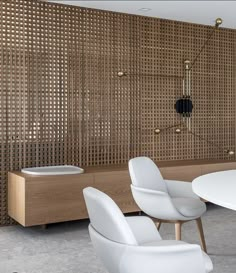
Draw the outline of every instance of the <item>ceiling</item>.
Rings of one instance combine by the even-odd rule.
[[[215,25],[215,18],[221,17],[223,21],[222,27],[228,28],[232,28],[236,29],[236,18],[235,14],[236,6],[236,1],[190,1],[192,0],[184,1],[114,1],[82,1],[72,0],[74,1],[66,0],[48,0],[48,2],[52,2],[64,4],[98,9],[121,12],[125,13],[141,15],[174,20],[195,23],[207,25]],[[144,8],[150,9],[151,10],[139,10]]]

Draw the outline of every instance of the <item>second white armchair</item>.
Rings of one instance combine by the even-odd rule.
[[[95,251],[109,273],[185,273],[208,273],[213,270],[213,266],[211,260],[207,254],[201,251],[200,246],[188,244],[182,241],[168,240],[162,240],[153,222],[150,218],[141,216],[125,217],[111,198],[99,190],[90,187],[83,190],[85,200],[90,220],[89,231],[90,235]]]
[[[206,212],[206,204],[200,200],[198,196],[193,193],[191,183],[187,182],[170,180],[164,180],[156,164],[148,157],[138,157],[130,160],[129,163],[129,170],[132,183],[131,188],[134,199],[142,211],[153,218],[157,219],[157,227],[159,229],[162,222],[171,222],[175,223],[176,237],[177,240],[181,240],[181,227],[184,222],[196,220],[201,240],[202,249],[206,252],[206,247],[202,225],[201,216]]]

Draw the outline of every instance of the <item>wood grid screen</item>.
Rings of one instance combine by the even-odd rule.
[[[131,157],[145,155],[157,160],[212,159],[226,159],[228,154],[185,132],[179,135],[174,134],[174,130],[170,130],[158,136],[154,134],[154,127],[163,128],[179,122],[180,118],[174,111],[175,100],[182,95],[182,83],[179,77],[158,77],[149,75],[158,74],[183,76],[183,59],[193,60],[210,33],[211,27],[82,8],[48,3],[34,0],[1,0],[0,5],[0,158],[1,163],[0,186],[0,224],[10,224],[11,220],[7,216],[7,172],[11,170],[19,170],[24,167],[67,164],[83,166],[119,164],[126,164]],[[194,107],[191,125],[194,132],[224,148],[235,149],[235,43],[236,35],[234,30],[221,29],[216,32],[196,63],[192,73],[192,96]],[[121,78],[117,77],[118,71],[125,71],[129,75]]]

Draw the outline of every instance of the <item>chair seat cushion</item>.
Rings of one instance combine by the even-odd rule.
[[[141,245],[146,246],[167,246],[176,245],[187,244],[186,242],[173,240],[162,240],[158,241],[155,241],[143,244]],[[202,251],[203,258],[205,263],[205,267],[206,273],[212,272],[213,268],[213,266],[212,262],[210,258],[206,253]]]
[[[175,207],[178,211],[181,214],[186,217],[199,217],[206,211],[206,207],[205,203],[198,199],[192,198],[172,198],[172,201]]]

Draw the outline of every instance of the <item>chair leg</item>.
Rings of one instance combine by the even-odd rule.
[[[182,222],[176,222],[175,225],[175,230],[176,240],[181,240],[181,230]]]
[[[200,239],[203,252],[204,251],[207,253],[206,245],[204,235],[202,224],[201,218],[197,218],[199,219],[196,219],[196,221],[200,237]]]
[[[156,222],[156,226],[159,232],[161,225],[162,222],[159,220],[160,221]]]

